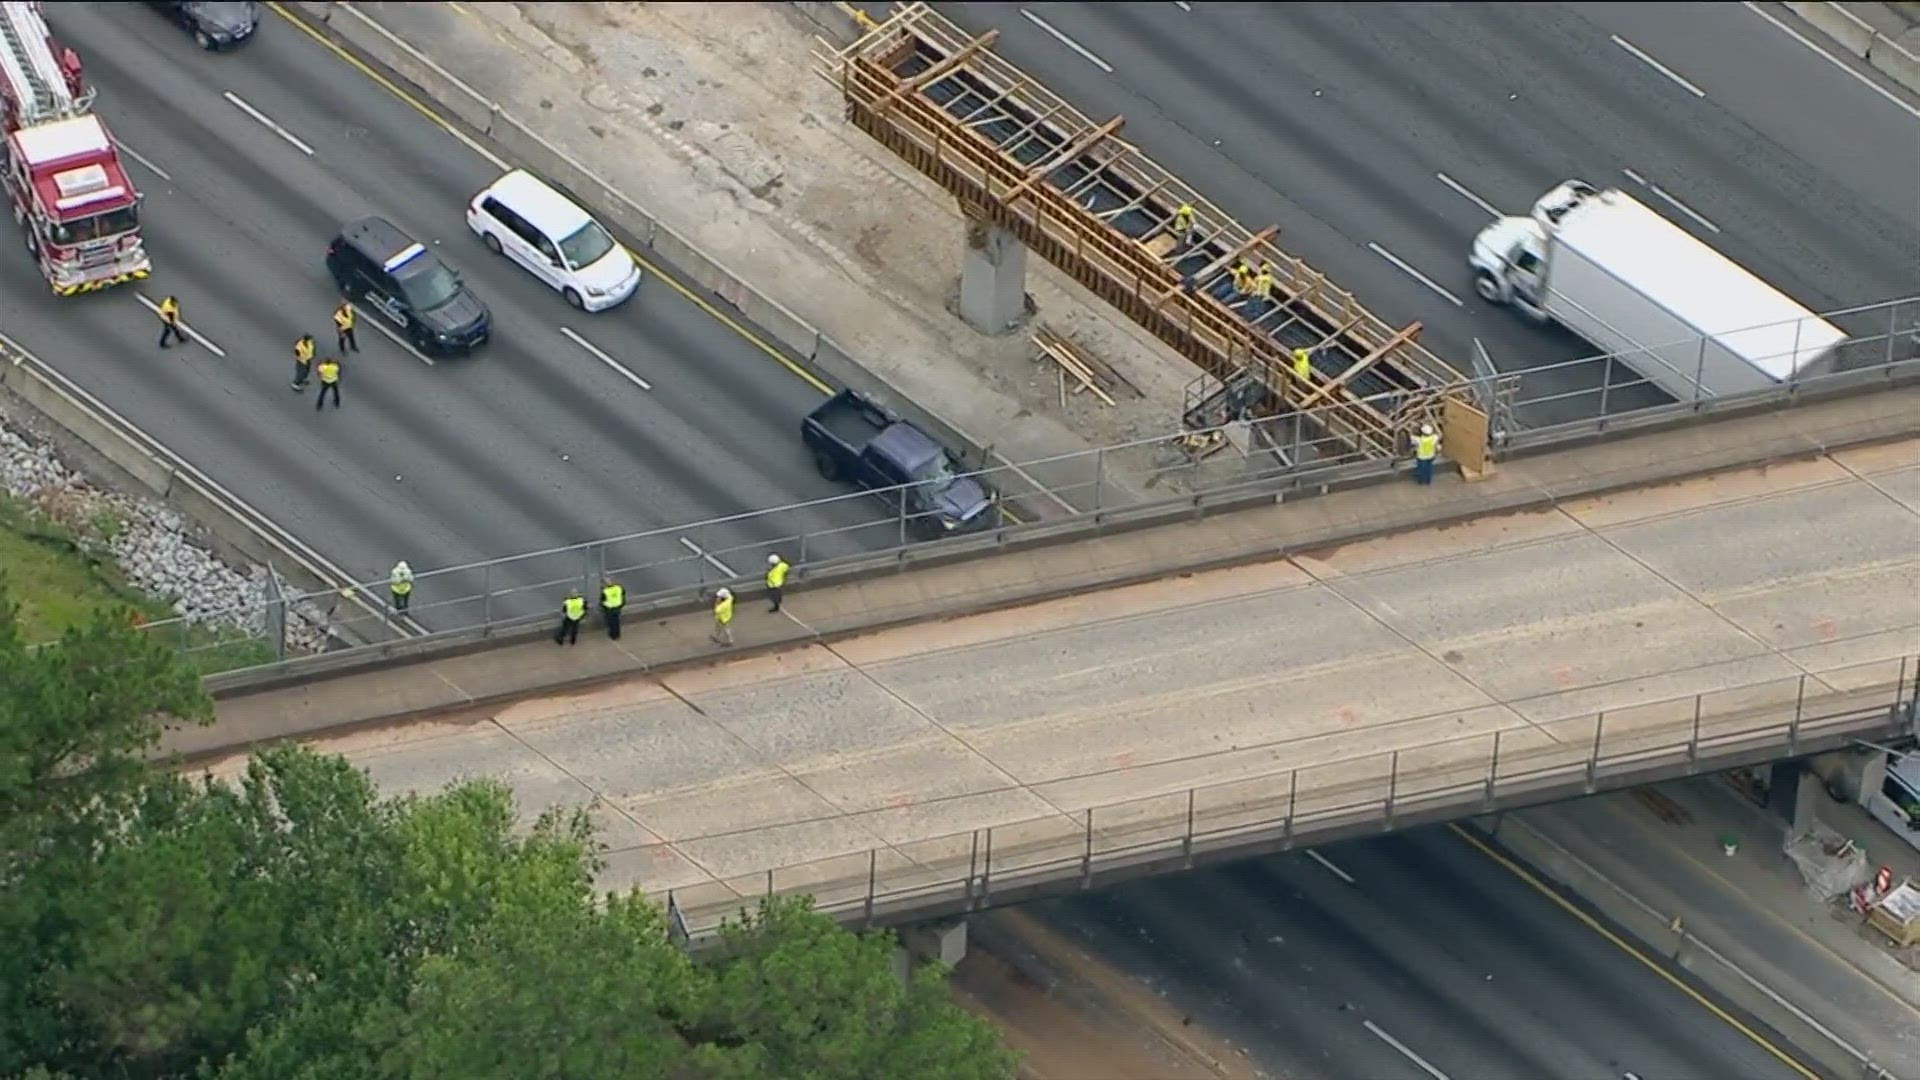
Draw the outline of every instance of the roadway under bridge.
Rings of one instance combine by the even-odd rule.
[[[277,737],[315,737],[397,792],[436,788],[459,776],[494,775],[513,783],[529,816],[554,803],[592,804],[606,831],[609,885],[672,894],[696,932],[765,891],[809,893],[850,921],[890,921],[960,911],[1221,859],[1738,764],[1789,757],[1910,731],[1920,662],[1920,447],[1909,388],[1514,460],[1486,484],[1369,487],[1308,500],[799,589],[779,615],[742,603],[739,653],[710,646],[704,611],[634,621],[623,639],[558,650],[546,637],[273,688],[225,685],[215,727],[172,734],[169,748],[219,772],[239,768],[244,746]],[[1504,492],[1550,493],[1529,502],[1488,502]],[[1760,453],[1771,464],[1705,473],[1749,458]]]

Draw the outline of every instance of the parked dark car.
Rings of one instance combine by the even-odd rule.
[[[369,216],[345,225],[327,248],[326,266],[340,292],[394,325],[406,339],[424,352],[444,354],[470,352],[490,339],[490,310],[441,259],[384,218]]]
[[[823,478],[849,481],[870,489],[910,521],[916,534],[932,538],[993,526],[999,520],[994,493],[978,476],[968,475],[951,452],[926,433],[853,390],[842,390],[803,419],[802,435]]]
[[[170,2],[149,0],[149,6],[161,12],[177,25],[188,31],[203,49],[214,51],[235,48],[252,38],[258,29],[262,18],[262,6],[253,0],[238,2],[215,2],[207,0],[174,0]]]

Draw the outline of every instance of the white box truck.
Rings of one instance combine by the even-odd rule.
[[[1530,217],[1503,216],[1476,236],[1470,258],[1477,293],[1489,302],[1510,305],[1530,320],[1559,322],[1683,402],[1756,390],[1829,371],[1846,334],[1622,190],[1604,191],[1574,179],[1559,185],[1537,202]]]

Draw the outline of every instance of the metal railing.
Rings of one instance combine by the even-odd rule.
[[[950,532],[931,514],[917,513],[899,489],[862,492],[418,573],[408,613],[390,610],[384,577],[302,595],[278,591],[195,621],[240,629],[207,634],[178,619],[154,622],[148,632],[173,635],[200,659],[209,672],[262,663],[262,650],[236,650],[234,638],[256,635],[274,661],[309,651],[318,639],[337,651],[410,636],[483,636],[520,630],[553,615],[563,594],[576,587],[592,599],[603,576],[626,585],[630,612],[693,602],[720,588],[755,584],[770,552],[782,553],[804,576],[816,572],[905,565],[926,558],[990,553],[1025,535],[1094,534],[1118,524],[1205,513],[1254,501],[1320,493],[1334,486],[1391,476],[1406,460],[1370,457],[1322,430],[1311,413],[1290,414],[1019,463],[970,473],[1004,494],[974,522]],[[1920,379],[1920,299],[1907,299],[1829,315],[1854,323],[1884,320],[1885,330],[1850,339],[1842,368],[1746,394],[1678,401],[1529,427],[1527,422],[1600,403],[1619,404],[1651,390],[1651,384],[1613,356],[1482,379],[1487,400],[1504,394],[1514,424],[1493,431],[1495,455],[1577,441],[1604,432],[1661,424],[1697,414],[1785,405],[1803,395],[1862,389]]]
[[[1116,879],[1361,833],[1449,819],[1773,758],[1823,751],[1856,740],[1915,734],[1915,703],[1920,697],[1920,656],[1907,656],[1587,715],[1297,766],[1004,824],[911,840],[775,867],[723,883],[732,896],[702,901],[679,889],[676,902],[696,933],[710,929],[762,895],[803,894],[843,921],[867,925],[987,907],[1111,882]],[[1150,788],[1155,768],[1216,775],[1242,769],[1250,754],[1246,749],[1131,769]],[[720,838],[702,835],[610,852],[611,861],[653,865],[675,845]],[[1289,743],[1281,753],[1310,757],[1313,748]],[[910,811],[925,815],[931,804],[915,803]]]

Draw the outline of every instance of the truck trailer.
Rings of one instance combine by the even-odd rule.
[[[1509,305],[1529,320],[1559,322],[1678,400],[1691,401],[1758,390],[1829,371],[1847,334],[1625,192],[1572,180],[1557,186],[1537,202],[1530,217],[1506,216],[1492,223],[1475,238],[1469,260],[1478,295],[1490,302]]]

